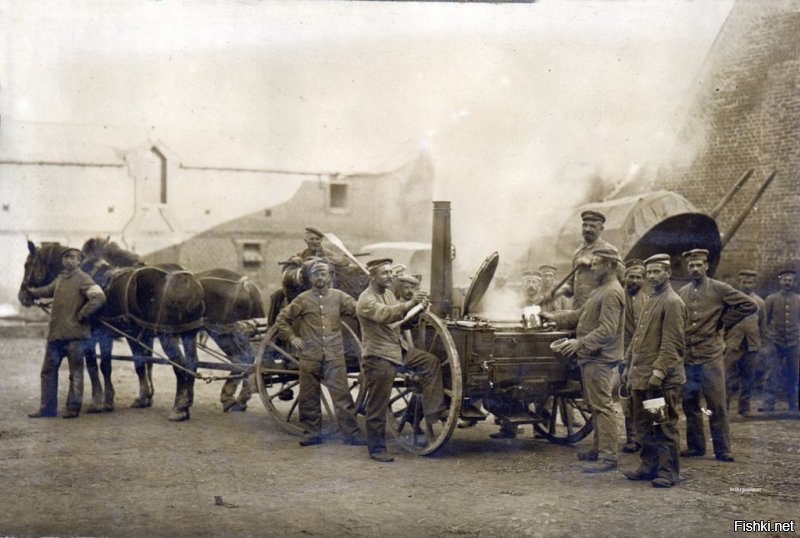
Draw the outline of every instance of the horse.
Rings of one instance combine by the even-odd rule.
[[[101,348],[101,366],[106,382],[104,408],[113,410],[114,389],[111,380],[111,345],[114,335],[124,335],[131,349],[140,385],[139,395],[131,406],[138,408],[151,407],[154,390],[152,380],[152,364],[145,359],[151,356],[152,343],[157,336],[173,367],[177,383],[175,400],[167,419],[173,421],[181,421],[190,419],[189,409],[193,402],[194,376],[197,366],[196,336],[203,323],[204,306],[202,286],[193,275],[177,264],[162,264],[153,266],[132,267],[116,271],[95,271],[94,279],[103,287],[108,299],[93,319],[93,338],[86,347],[99,343]],[[18,297],[23,306],[32,306],[35,300],[27,288],[48,285],[61,271],[61,255],[66,247],[55,244],[48,244],[38,248],[29,240],[24,273]],[[183,344],[185,355],[181,352],[179,341]],[[93,377],[93,398],[96,393]],[[92,376],[92,365],[88,369]]]
[[[195,274],[203,287],[206,310],[204,321],[204,329],[234,364],[254,364],[255,353],[246,335],[234,329],[236,322],[256,318],[263,318],[265,314],[260,290],[250,278],[230,270],[219,268]],[[231,372],[221,390],[220,399],[224,411],[245,411],[252,392],[250,376],[239,373]],[[235,393],[241,377],[242,385],[238,398]]]
[[[224,268],[216,268],[195,275],[202,287],[205,306],[203,325],[205,331],[234,364],[253,364],[255,353],[247,337],[234,329],[237,321],[264,317],[264,307],[260,291],[254,282],[249,277]],[[97,271],[101,274],[131,267],[145,265],[139,256],[120,247],[106,238],[95,237],[88,240],[83,244],[84,263],[89,271]],[[250,377],[239,372],[231,372],[221,390],[220,399],[224,411],[245,411],[251,394]],[[236,391],[241,379],[242,385],[237,398]]]

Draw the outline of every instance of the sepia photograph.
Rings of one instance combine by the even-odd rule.
[[[468,537],[797,535],[800,503],[800,293],[800,0],[647,0],[395,1],[371,0],[0,0],[0,401],[1,536],[172,537],[307,536]]]

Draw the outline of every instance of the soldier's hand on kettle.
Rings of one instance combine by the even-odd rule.
[[[298,336],[293,336],[290,341],[291,344],[294,349],[301,351],[305,350],[306,348],[305,344],[302,339]]]

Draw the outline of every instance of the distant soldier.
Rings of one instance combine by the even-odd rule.
[[[796,271],[791,268],[778,272],[780,291],[768,296],[765,302],[766,320],[767,326],[766,333],[772,349],[767,370],[766,396],[764,405],[759,411],[774,412],[777,396],[785,387],[788,398],[788,408],[790,412],[798,412],[798,370],[800,366],[800,295],[795,291],[796,279]]]
[[[395,297],[400,301],[408,301],[413,300],[415,291],[419,291],[420,281],[410,275],[401,275],[396,278]]]
[[[624,350],[628,349],[642,312],[649,298],[647,293],[642,290],[645,273],[645,266],[643,260],[633,259],[625,263],[624,279],[625,293],[625,313]],[[627,453],[634,453],[642,446],[636,439],[632,408],[633,400],[629,398],[621,401],[622,408],[625,419],[626,442],[622,450]]]
[[[560,310],[568,310],[572,308],[571,301],[558,290],[553,290],[557,283],[558,285],[557,276],[558,269],[553,265],[547,264],[541,264],[538,269],[542,276],[542,293],[546,299],[542,305],[542,311],[549,312]]]
[[[617,438],[617,414],[612,395],[618,366],[623,357],[624,305],[624,293],[617,277],[617,270],[621,262],[616,249],[595,249],[591,261],[591,274],[595,280],[596,289],[585,304],[577,310],[547,313],[540,314],[544,320],[554,322],[561,328],[576,328],[576,338],[569,339],[562,350],[567,355],[577,355],[580,366],[585,398],[591,408],[594,427],[593,449],[578,452],[578,460],[593,462],[584,466],[584,472],[593,473],[612,471],[617,468],[618,455]]]
[[[601,237],[606,219],[602,213],[592,210],[588,210],[581,213],[582,223],[582,235],[584,242],[573,254],[572,265],[573,270],[577,269],[572,279],[565,284],[566,291],[565,295],[572,298],[572,308],[576,310],[586,303],[591,292],[597,288],[597,283],[592,274],[591,268],[592,254],[596,249],[612,250],[618,253],[618,249]]]
[[[679,418],[678,409],[681,398],[681,386],[686,380],[683,360],[685,353],[685,340],[684,329],[687,317],[686,306],[670,285],[671,268],[669,254],[657,254],[644,261],[651,294],[626,349],[625,366],[621,381],[631,389],[636,433],[641,444],[640,464],[637,470],[622,473],[630,480],[652,480],[653,487],[673,487],[680,479],[679,465],[680,435],[678,425]],[[666,421],[660,424],[654,424],[651,418],[644,413],[642,402],[662,396],[667,404]]]
[[[743,270],[738,272],[739,289],[750,297],[757,305],[758,312],[749,316],[725,334],[725,352],[724,359],[726,375],[727,409],[730,413],[730,404],[737,391],[739,392],[738,407],[738,414],[745,416],[751,416],[751,399],[760,350],[762,345],[762,333],[765,327],[766,314],[764,301],[754,291],[757,272],[752,270]]]
[[[27,289],[33,296],[39,298],[53,298],[45,355],[41,370],[41,400],[39,410],[28,415],[32,418],[53,417],[57,412],[58,376],[59,367],[64,357],[68,359],[70,384],[63,418],[74,418],[79,416],[82,404],[83,393],[84,359],[83,353],[85,341],[91,334],[89,319],[105,302],[106,298],[101,288],[85,273],[80,269],[81,251],[75,248],[68,248],[63,251],[61,259],[64,269],[50,285]]]
[[[522,277],[522,291],[523,295],[520,302],[520,307],[522,308],[535,305],[541,305],[544,300],[544,296],[541,292],[542,276],[538,271],[528,270],[524,270]]]
[[[342,315],[355,315],[356,303],[351,296],[339,290],[330,288],[330,269],[326,263],[317,260],[310,269],[311,289],[302,293],[280,312],[276,322],[280,336],[296,350],[299,361],[300,392],[298,396],[301,425],[304,431],[300,446],[309,446],[321,443],[320,383],[324,383],[330,392],[334,405],[336,420],[345,437],[345,444],[362,446],[366,444],[361,438],[356,419],[355,407],[348,385],[342,333]]]
[[[687,354],[685,359],[686,381],[683,392],[683,409],[686,420],[688,449],[680,454],[684,457],[699,457],[704,455],[706,450],[701,399],[705,398],[709,419],[712,441],[716,459],[725,462],[735,461],[731,453],[723,361],[724,342],[721,329],[728,330],[747,317],[757,312],[757,305],[750,297],[726,283],[707,277],[709,251],[705,249],[693,249],[682,254],[691,280],[677,292],[688,308],[688,319],[686,331]]]

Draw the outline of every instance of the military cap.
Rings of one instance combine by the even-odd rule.
[[[366,263],[367,269],[371,272],[384,265],[388,264],[392,264],[393,260],[389,258],[381,258],[379,259],[371,260]]]
[[[606,222],[606,217],[598,211],[592,210],[586,210],[581,213],[581,217],[582,221],[598,221],[602,223]]]
[[[553,273],[557,272],[557,267],[547,264],[543,264],[538,267],[538,268],[541,273],[549,272],[553,272]]]
[[[708,249],[704,249],[696,248],[698,249],[693,249],[682,253],[682,257],[687,260],[694,259],[701,259],[707,262],[709,253]]]
[[[330,266],[325,262],[321,260],[316,260],[309,266],[309,274],[312,274],[318,271],[323,270],[330,271]]]
[[[315,235],[321,238],[325,237],[324,236],[324,233],[318,228],[314,226],[310,226],[305,228],[305,232],[308,234]]]
[[[524,278],[537,278],[541,280],[542,276],[542,274],[538,271],[527,269],[522,272],[523,279]]]
[[[62,258],[71,253],[77,253],[78,257],[82,259],[82,252],[80,249],[72,247],[68,247],[62,252],[61,256]]]
[[[413,285],[418,286],[420,285],[420,281],[416,278],[410,275],[402,275],[398,277],[398,281],[401,282],[408,283]]]
[[[671,261],[669,254],[660,253],[651,256],[642,262],[646,265],[655,264],[661,264],[670,267]]]
[[[754,270],[748,269],[743,269],[738,272],[738,276],[756,277],[758,273]]]
[[[779,277],[785,274],[789,274],[796,275],[797,271],[793,269],[789,268],[786,268],[779,271],[778,274]]]
[[[620,263],[623,263],[619,256],[618,252],[614,249],[601,248],[593,250],[592,254],[599,257]]]
[[[645,266],[643,261],[639,259],[630,259],[625,262],[625,275],[631,272],[635,271],[639,271],[644,272]]]
[[[392,273],[396,275],[399,275],[404,273],[407,268],[404,264],[400,263],[396,264],[394,264],[391,268]]]

